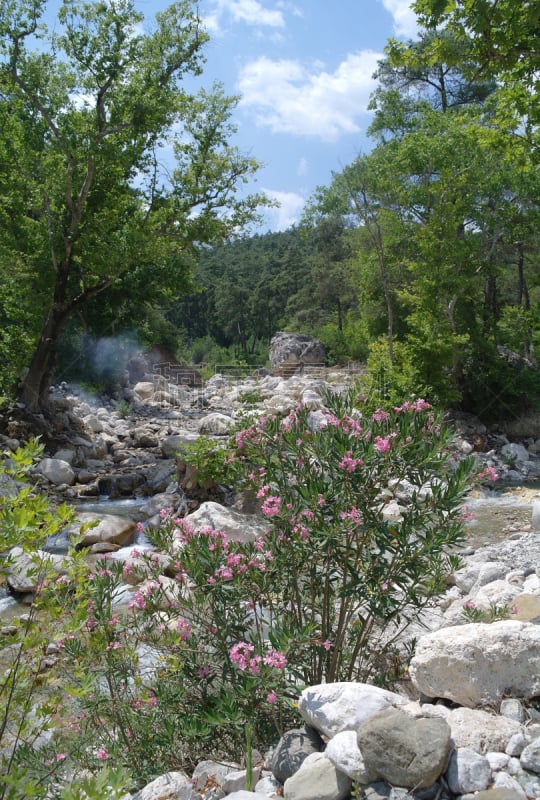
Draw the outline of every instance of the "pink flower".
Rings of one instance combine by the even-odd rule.
[[[348,450],[341,460],[339,464],[340,469],[347,471],[351,473],[354,472],[357,466],[362,466],[364,462],[361,458],[357,459],[353,458],[352,451]]]
[[[264,502],[261,509],[263,514],[266,516],[275,516],[279,514],[281,506],[282,501],[280,497],[269,495]]]
[[[418,399],[414,401],[412,406],[415,411],[420,411],[427,410],[431,408],[430,404],[422,398],[418,398]]]
[[[327,638],[322,644],[323,648],[328,652],[331,648],[331,643]]]
[[[267,696],[266,699],[269,704],[275,704],[277,700],[277,695],[275,691],[271,691]]]
[[[271,648],[265,656],[263,660],[266,665],[271,666],[278,669],[283,669],[287,664],[287,659],[285,655],[281,652]]]
[[[234,579],[234,574],[231,568],[227,566],[221,565],[214,573],[217,578],[220,578],[226,581]]]
[[[231,649],[229,653],[231,660],[242,670],[247,669],[250,664],[251,653],[254,651],[254,645],[244,642],[237,642]]]
[[[99,760],[104,761],[109,757],[109,754],[107,748],[103,747],[98,750],[96,755]]]
[[[382,453],[387,452],[391,449],[391,443],[389,437],[384,437],[376,436],[374,443],[374,448]]]
[[[373,413],[372,417],[374,421],[379,422],[384,422],[390,419],[390,416],[389,412],[383,411],[383,410],[379,408]]]
[[[190,623],[186,620],[181,618],[177,622],[176,628],[180,636],[181,641],[186,641],[190,637],[191,633],[191,627]]]
[[[63,753],[57,753],[56,756],[56,760],[58,763],[61,762],[67,758],[67,754]]]
[[[341,519],[350,519],[358,525],[362,524],[362,520],[358,510],[354,505],[349,512],[345,512],[347,511],[340,512]]]
[[[490,481],[496,481],[498,477],[498,474],[494,468],[490,466],[486,466],[485,469],[478,474],[478,479],[482,480],[482,479],[486,478]]]

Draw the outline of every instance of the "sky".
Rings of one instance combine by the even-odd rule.
[[[221,80],[226,92],[240,96],[234,119],[238,127],[237,143],[240,149],[263,163],[252,189],[261,190],[281,203],[281,207],[266,212],[262,230],[283,230],[297,223],[305,202],[318,186],[330,184],[332,175],[372,146],[365,134],[371,117],[366,108],[375,85],[372,76],[389,37],[409,39],[416,37],[416,19],[407,0],[200,0],[199,9],[211,37],[206,53],[205,81]],[[154,4],[150,0],[139,0],[145,15]]]
[[[243,153],[252,156],[263,164],[250,191],[263,191],[281,204],[279,208],[266,210],[260,232],[284,230],[298,223],[304,205],[318,186],[329,186],[333,172],[338,172],[358,155],[369,150],[371,143],[365,134],[371,119],[366,105],[375,86],[372,76],[389,37],[415,38],[416,20],[407,0],[199,0],[198,8],[210,36],[203,82],[209,86],[215,81],[221,82],[227,94],[240,97],[234,119],[238,129],[235,143]],[[168,4],[165,0],[136,0],[135,5],[150,20],[158,10]]]

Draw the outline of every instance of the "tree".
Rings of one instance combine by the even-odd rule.
[[[147,34],[131,0],[83,3],[78,0],[64,0],[59,12],[59,32],[49,32],[42,22],[46,0],[7,0],[0,5],[0,91],[2,126],[0,137],[0,218],[11,218],[0,234],[1,271],[16,276],[18,293],[35,324],[30,336],[34,349],[20,395],[29,410],[46,410],[56,361],[56,345],[67,320],[108,289],[123,289],[125,298],[144,296],[145,300],[168,297],[185,288],[193,254],[202,243],[222,241],[254,218],[261,196],[239,196],[239,188],[253,175],[259,164],[228,143],[235,130],[230,118],[237,99],[226,97],[221,87],[196,91],[194,79],[202,73],[204,43],[208,40],[191,0],[180,0],[156,16],[155,28]],[[164,145],[173,149],[176,166],[168,172],[161,166]]]
[[[415,0],[413,4],[421,23],[430,30],[444,26],[458,41],[469,42],[469,52],[479,66],[474,70],[474,74],[497,78],[501,84],[506,104],[523,117],[525,131],[534,147],[538,147],[538,124],[540,120],[540,51],[538,47],[538,33],[540,29],[540,6],[536,0],[438,0]]]
[[[483,101],[496,87],[493,80],[480,81],[475,74],[479,68],[472,56],[472,42],[465,38],[458,38],[449,30],[423,30],[418,41],[403,42],[391,39],[386,48],[387,57],[379,62],[376,77],[381,85],[373,95],[371,106],[377,108],[377,98],[384,98],[387,92],[392,89],[397,91],[400,97],[409,99],[414,107],[426,100],[432,108],[445,112],[450,109]]]

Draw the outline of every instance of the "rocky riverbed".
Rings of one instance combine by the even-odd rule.
[[[307,687],[299,701],[299,728],[286,734],[272,752],[256,758],[252,784],[255,791],[246,791],[246,773],[237,766],[202,762],[193,775],[168,773],[136,794],[136,800],[228,798],[232,800],[284,796],[290,800],[341,800],[350,797],[354,780],[368,798],[419,796],[422,800],[487,793],[489,798],[540,798],[540,623],[540,493],[535,484],[540,478],[540,440],[534,431],[513,441],[502,431],[491,432],[467,416],[456,419],[456,450],[464,454],[475,453],[480,465],[493,467],[501,475],[496,487],[520,502],[507,505],[498,536],[476,540],[471,526],[471,545],[463,551],[463,567],[448,579],[448,589],[426,613],[416,631],[418,642],[407,681],[394,692],[356,683]],[[48,451],[33,473],[36,485],[51,495],[77,504],[79,509],[105,495],[117,499],[138,498],[137,507],[126,517],[95,510],[77,512],[101,520],[83,543],[90,551],[128,560],[138,521],[147,526],[158,523],[160,509],[171,508],[197,526],[209,525],[235,537],[249,535],[261,521],[229,488],[212,485],[200,486],[177,451],[203,434],[223,439],[247,413],[285,413],[300,402],[316,411],[322,407],[325,387],[345,388],[351,379],[345,372],[320,372],[283,378],[265,375],[234,381],[218,374],[202,386],[177,385],[162,375],[147,375],[126,390],[120,402],[97,401],[63,385],[53,395],[65,425],[43,431]],[[30,602],[34,588],[24,553],[15,553],[9,581],[11,595]],[[4,424],[3,448],[12,449],[24,436],[24,419],[14,409]],[[505,609],[506,619],[491,620],[494,609]],[[494,488],[486,489],[483,496],[470,498],[478,506]],[[49,553],[61,568],[62,553]],[[49,550],[62,549],[57,541]]]

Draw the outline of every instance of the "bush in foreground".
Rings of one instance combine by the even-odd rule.
[[[407,665],[406,629],[444,585],[445,575],[457,566],[456,549],[465,538],[460,509],[474,462],[453,460],[450,433],[423,400],[363,415],[361,401],[352,393],[345,396],[327,395],[323,412],[300,408],[288,416],[263,419],[237,434],[228,462],[257,495],[269,526],[264,535],[249,542],[229,542],[222,531],[195,530],[185,521],[164,513],[161,527],[151,534],[158,550],[142,552],[125,565],[107,557],[82,576],[80,561],[63,579],[48,580],[39,602],[61,604],[67,621],[55,643],[68,712],[57,715],[57,732],[48,746],[25,755],[26,771],[39,786],[46,764],[72,775],[85,768],[96,774],[105,765],[128,768],[134,785],[140,785],[169,769],[191,769],[200,758],[238,759],[253,746],[264,747],[294,722],[295,700],[303,686],[323,681],[356,680],[390,683],[402,677]],[[126,601],[125,581],[137,585]]]

